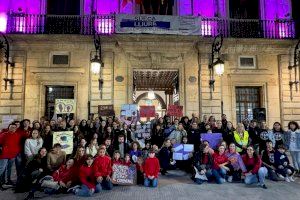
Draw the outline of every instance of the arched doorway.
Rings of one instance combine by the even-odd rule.
[[[140,106],[146,105],[147,106],[155,106],[156,110],[156,114],[157,113],[160,115],[158,116],[163,116],[166,112],[167,106],[165,101],[161,95],[157,93],[153,93],[155,94],[155,98],[153,99],[148,99],[148,92],[146,92],[142,91],[141,94],[137,93],[139,94],[136,100],[136,104],[138,104]]]

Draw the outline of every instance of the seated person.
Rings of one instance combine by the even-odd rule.
[[[295,171],[295,170],[290,164],[288,157],[285,152],[286,150],[285,146],[283,145],[278,145],[278,148],[275,153],[275,164],[276,170],[275,170],[279,175],[280,176],[284,177],[285,181],[290,182],[290,181],[294,182],[293,175]]]

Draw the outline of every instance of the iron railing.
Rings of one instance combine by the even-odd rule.
[[[76,34],[91,35],[96,31],[101,34],[111,34],[115,33],[115,23],[116,15],[86,15],[82,16],[78,15],[42,15],[30,14],[14,13],[8,15],[7,32],[17,34]],[[206,37],[213,37],[221,33],[224,37],[243,38],[258,38],[281,39],[291,39],[295,38],[295,24],[293,20],[275,20],[243,19],[204,18],[200,18],[200,31],[199,35]]]

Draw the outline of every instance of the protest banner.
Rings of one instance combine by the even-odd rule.
[[[167,115],[171,116],[180,117],[184,116],[183,115],[183,106],[175,105],[170,105],[168,106]]]
[[[62,114],[75,113],[76,107],[76,101],[73,99],[55,99],[55,113],[58,114]]]
[[[54,132],[53,135],[53,144],[60,143],[62,147],[62,150],[66,152],[66,154],[72,154],[73,150],[73,131],[64,131],[60,132]]]
[[[121,116],[132,117],[136,117],[138,114],[138,105],[136,104],[124,104],[123,106],[122,104],[121,111]]]
[[[113,172],[112,177],[112,182],[113,184],[124,185],[135,185],[136,183],[137,175],[136,166],[134,165],[129,166],[118,164],[114,164],[112,168]]]
[[[140,117],[155,117],[155,106],[140,106]]]
[[[142,139],[146,139],[150,137],[151,135],[150,136],[151,128],[151,124],[152,123],[148,122],[144,124],[138,124],[136,125],[136,129],[135,133],[136,138]]]
[[[173,147],[174,152],[173,153],[173,160],[188,160],[189,158],[189,154],[193,152],[194,150],[194,145],[192,144],[174,144]]]
[[[115,114],[114,108],[113,105],[98,105],[98,112],[99,116],[114,116]]]
[[[208,141],[210,145],[211,148],[216,149],[221,142],[223,140],[222,135],[221,133],[203,133],[205,134],[201,134],[201,140],[204,141]]]

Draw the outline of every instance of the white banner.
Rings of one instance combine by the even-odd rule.
[[[201,31],[200,30],[200,18],[193,16],[178,16],[156,15],[128,15],[120,14],[116,16],[116,33],[139,33],[160,34],[164,34],[187,35],[200,35]]]

